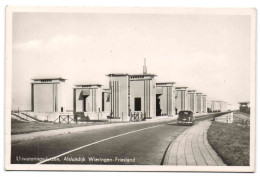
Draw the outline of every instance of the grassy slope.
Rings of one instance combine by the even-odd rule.
[[[213,122],[208,131],[208,140],[210,144],[213,148],[220,156],[227,165],[234,166],[249,166],[249,162],[250,142],[250,128],[246,127],[244,128],[235,124],[230,124],[215,122]]]
[[[18,120],[12,119],[11,126],[11,134],[21,134],[34,132],[50,130],[67,128],[85,126],[101,124],[104,124],[104,122],[91,123],[73,124],[67,124],[63,123],[61,124],[57,123],[53,123],[35,122],[23,122]]]

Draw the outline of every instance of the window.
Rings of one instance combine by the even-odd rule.
[[[135,111],[141,111],[141,98],[135,98],[135,103],[134,101],[135,105]]]
[[[105,108],[104,103],[105,99],[104,101],[105,97],[104,98],[105,93],[103,91],[102,94],[102,110],[103,112]]]
[[[84,95],[83,104],[83,112],[86,112],[86,97]]]

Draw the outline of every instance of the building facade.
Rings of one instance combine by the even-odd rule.
[[[196,92],[196,90],[188,90],[188,87],[175,87],[175,82],[164,82],[156,83],[156,74],[148,74],[146,66],[144,66],[142,74],[113,73],[107,75],[109,79],[109,88],[105,89],[99,84],[86,84],[76,85],[73,89],[73,112],[74,116],[88,120],[92,120],[107,119],[119,121],[128,121],[137,116],[143,119],[149,119],[154,118],[157,116],[173,116],[184,110],[189,110],[195,113],[201,113],[227,111],[227,103],[220,101],[211,101],[207,100],[207,96]],[[66,112],[66,98],[65,79],[61,78],[45,78],[43,79],[33,79],[31,85],[32,97],[31,95],[32,107],[32,112],[38,114],[31,114],[39,117],[43,120],[49,120],[49,117],[53,117],[50,119],[57,119],[61,113],[69,115],[73,113]],[[48,113],[56,113],[54,114],[46,114]]]
[[[202,113],[203,111],[203,102],[202,93],[196,93],[197,103],[197,113]]]
[[[33,81],[31,84],[31,106],[32,112],[66,112],[66,88],[65,83],[66,79],[60,78],[41,78],[39,79],[32,79]]]
[[[187,94],[188,92],[188,95],[187,95],[189,102],[189,106],[188,104],[187,110],[189,110],[193,112],[194,113],[198,112],[197,111],[197,103],[196,90],[188,90]]]
[[[226,102],[217,100],[212,100],[211,103],[211,108],[212,112],[224,112],[228,110],[228,104]]]
[[[109,114],[110,110],[111,101],[110,100],[110,90],[102,88],[102,85],[98,84],[84,84],[80,85],[76,85],[74,89],[73,90],[73,111],[76,116],[82,118],[88,117],[88,120],[106,119]]]
[[[207,113],[207,95],[203,94],[202,97],[202,111],[203,113]]]
[[[227,102],[223,101],[221,101],[220,104],[221,108],[220,106],[220,111],[223,112],[227,111],[229,109],[227,108],[228,106]]]
[[[177,87],[175,88],[176,94],[176,112],[179,113],[179,111],[186,110],[187,110],[188,105],[187,92],[187,88],[189,87]]]
[[[241,112],[250,113],[250,102],[241,102],[237,103],[239,104],[239,111]]]
[[[160,83],[156,83],[156,116],[171,116],[175,115],[175,82],[164,82]]]
[[[73,89],[73,93],[74,100],[73,107],[74,112],[101,112],[102,108],[102,90],[101,85],[97,84],[92,84],[90,85],[75,85],[77,86]]]
[[[132,114],[142,114],[146,118],[152,118],[156,116],[156,85],[155,76],[157,75],[151,74],[134,74],[132,75],[128,74],[108,74],[111,93],[111,118],[114,119],[129,120]]]

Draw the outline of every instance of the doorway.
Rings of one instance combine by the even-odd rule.
[[[134,101],[135,105],[135,111],[141,111],[141,98],[135,98],[135,103]]]
[[[86,98],[88,97],[84,96],[83,99],[83,112],[86,112]]]
[[[161,112],[162,112],[160,105],[161,107],[160,102],[160,98],[161,94],[156,94],[156,116],[161,116]]]

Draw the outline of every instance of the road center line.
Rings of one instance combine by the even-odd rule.
[[[42,164],[49,161],[57,158],[75,151],[82,149],[86,147],[90,147],[89,146],[97,144],[105,141],[119,137],[130,134],[141,131],[149,129],[158,127],[168,125],[166,124],[161,124],[163,125],[158,125],[145,128],[133,131],[132,131],[118,135],[114,136],[104,139],[88,144],[74,149],[61,154],[50,158],[42,161],[36,164]]]

